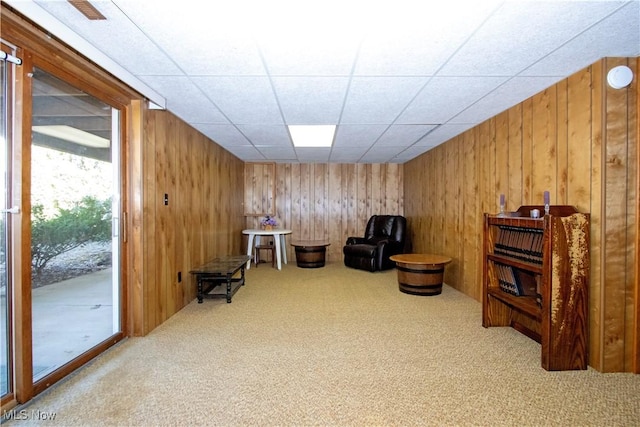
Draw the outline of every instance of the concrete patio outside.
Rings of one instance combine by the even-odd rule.
[[[109,268],[103,270],[33,289],[32,294],[33,365],[35,380],[43,377],[111,336],[114,328],[111,273],[113,269]],[[0,308],[0,315],[4,322],[6,314],[6,295],[2,294]]]

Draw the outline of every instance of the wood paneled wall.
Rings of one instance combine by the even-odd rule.
[[[276,164],[275,179],[275,205],[278,227],[293,230],[290,239],[327,239],[331,244],[327,249],[326,262],[342,262],[342,248],[348,236],[363,236],[366,223],[372,214],[396,214],[403,215],[403,166],[398,164],[300,164],[286,163]],[[250,162],[245,165],[245,182],[254,182],[257,189],[263,187],[262,176]],[[258,228],[260,217],[246,216],[246,228]],[[289,260],[295,261],[295,253],[289,244],[287,251]],[[248,190],[249,194],[264,194]],[[257,200],[254,205],[261,204]]]
[[[638,143],[638,59],[610,59],[602,60],[405,164],[404,206],[415,251],[442,253],[454,259],[446,271],[445,282],[477,300],[481,299],[481,272],[482,213],[499,211],[499,195],[505,193],[507,210],[515,210],[522,204],[543,204],[543,192],[549,190],[552,204],[574,205],[579,211],[591,213],[590,346],[590,366],[605,372],[632,371],[637,345],[637,308],[636,245],[638,173],[637,155]],[[615,91],[606,84],[606,71],[620,64],[631,66],[636,77],[630,88]]]
[[[276,184],[275,180],[276,172],[275,163],[249,163],[245,165],[245,171],[244,176],[245,180],[244,187],[244,211],[246,216],[257,216],[261,217],[265,215],[275,216],[275,192]]]
[[[196,297],[196,282],[189,272],[192,268],[213,257],[243,252],[240,235],[244,225],[242,204],[243,196],[243,162],[189,126],[170,112],[154,110],[143,110],[138,138],[134,135],[130,163],[135,170],[133,174],[134,211],[140,211],[142,216],[132,219],[132,241],[134,257],[132,270],[131,321],[133,335],[145,335],[170,317]]]

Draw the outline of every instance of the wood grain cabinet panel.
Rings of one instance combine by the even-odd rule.
[[[482,323],[484,327],[501,326],[510,326],[541,343],[541,366],[547,370],[565,370],[586,369],[588,361],[588,312],[589,258],[589,215],[577,212],[572,206],[551,206],[550,214],[538,219],[527,217],[531,209],[536,208],[543,212],[543,206],[522,206],[518,210],[519,217],[505,217],[484,213],[483,294],[482,302],[483,310]]]

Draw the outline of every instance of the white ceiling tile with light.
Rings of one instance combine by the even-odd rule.
[[[640,55],[640,1],[485,1],[481,0],[415,1],[299,1],[96,0],[86,1],[6,0],[5,2],[99,64],[144,95],[155,108],[165,108],[244,161],[362,163],[404,163],[531,96],[604,57],[635,57]],[[307,135],[311,131],[326,137],[322,147],[312,146],[306,138],[300,147],[295,144],[294,137]],[[85,6],[97,12],[97,19],[90,19],[80,11]]]

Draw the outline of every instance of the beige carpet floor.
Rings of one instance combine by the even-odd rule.
[[[596,371],[547,372],[540,367],[540,345],[510,328],[482,328],[480,303],[445,285],[442,295],[427,298],[399,293],[395,271],[372,273],[349,269],[337,262],[320,269],[301,269],[290,263],[278,271],[264,264],[247,272],[247,284],[238,291],[230,305],[223,300],[194,301],[146,337],[127,339],[21,409],[56,415],[40,425],[223,426],[502,426],[640,426],[640,374],[602,374]],[[6,425],[38,425],[34,419],[9,421]]]

